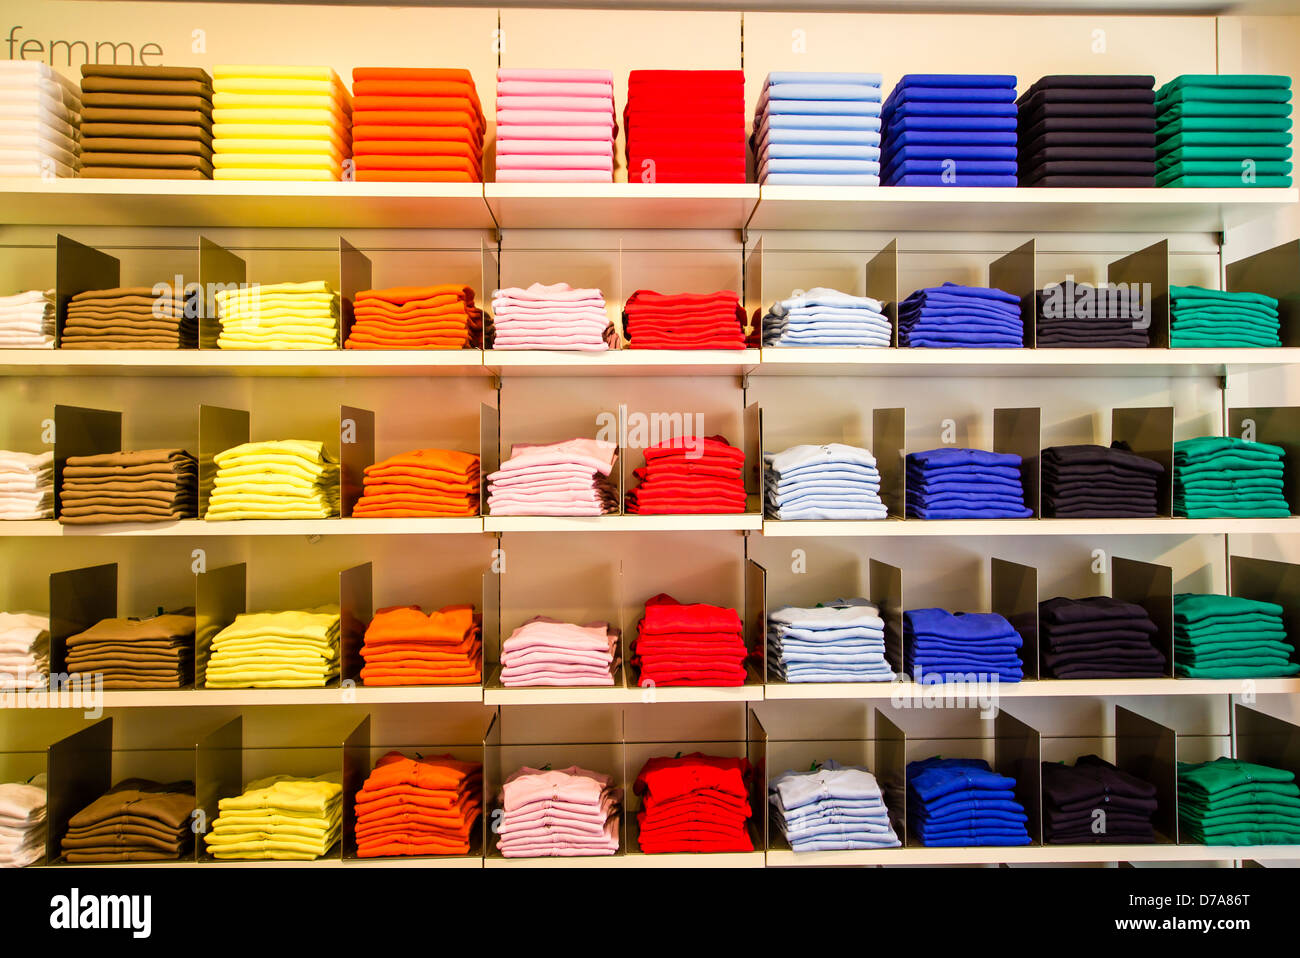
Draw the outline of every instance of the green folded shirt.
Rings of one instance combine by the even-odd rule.
[[[1255,86],[1227,87],[1217,87],[1205,85],[1187,85],[1158,94],[1155,99],[1158,112],[1167,104],[1190,100],[1194,101],[1228,103],[1232,104],[1253,102],[1286,103],[1291,102],[1291,90],[1287,88]]]
[[[1258,148],[1289,148],[1291,144],[1291,132],[1273,131],[1242,131],[1230,132],[1209,130],[1168,133],[1164,135],[1157,133],[1157,155],[1171,151],[1194,148],[1211,148],[1229,150],[1235,155],[1252,152]]]
[[[1290,89],[1292,85],[1291,77],[1287,75],[1257,74],[1183,74],[1161,86],[1157,92],[1157,96],[1163,96],[1172,91],[1192,87],[1206,87],[1218,89],[1228,88],[1253,87],[1268,89]]]
[[[1197,175],[1195,176],[1184,176],[1157,183],[1157,187],[1182,188],[1289,188],[1292,184],[1290,176],[1256,176],[1252,182],[1243,182],[1240,176],[1232,177]]]

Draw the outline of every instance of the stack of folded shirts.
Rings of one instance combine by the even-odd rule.
[[[928,847],[1022,846],[1032,842],[1027,830],[1027,814],[1015,795],[1015,779],[995,773],[984,759],[933,758],[909,762],[906,769],[908,796],[907,809],[909,835]]]
[[[1291,77],[1280,75],[1182,75],[1165,84],[1156,94],[1157,127],[1156,185],[1174,187],[1287,187],[1291,186]]]
[[[611,776],[574,766],[558,770],[541,770],[524,766],[505,780],[499,799],[502,813],[494,819],[497,847],[505,858],[566,857],[613,855],[619,851],[619,832],[622,790],[614,785]]]
[[[354,68],[351,141],[356,181],[445,182],[481,182],[485,122],[471,72],[457,68]]]
[[[0,613],[0,690],[41,689],[47,687],[49,682],[49,617],[28,613]]]
[[[1300,673],[1300,664],[1295,663],[1295,647],[1288,639],[1282,607],[1275,603],[1225,595],[1179,593],[1174,598],[1174,644],[1176,672],[1182,677],[1222,679],[1291,676]]]
[[[1038,608],[1040,651],[1043,677],[1062,679],[1159,678],[1169,675],[1167,658],[1154,645],[1158,629],[1145,609],[1138,604],[1102,596],[1079,599],[1057,597],[1040,602]]]
[[[727,290],[706,294],[666,294],[645,290],[637,290],[627,300],[624,307],[624,337],[631,349],[743,349],[746,345],[746,315],[735,292]]]
[[[1041,456],[1043,516],[1061,518],[1152,518],[1158,515],[1158,487],[1165,470],[1159,462],[1134,454],[1125,442],[1113,442],[1110,447],[1089,444],[1048,447]]]
[[[770,72],[755,110],[751,141],[758,169],[758,182],[779,185],[845,185],[872,186],[880,184],[880,153],[881,74],[859,73]]]
[[[884,624],[875,605],[864,599],[835,599],[812,608],[784,607],[768,614],[767,638],[768,668],[787,683],[892,681],[895,676],[885,657]]]
[[[55,337],[57,322],[55,291],[51,289],[27,291],[0,298],[0,349],[27,348],[54,349]]]
[[[730,445],[723,436],[685,436],[663,441],[644,449],[645,465],[633,471],[640,484],[627,493],[626,511],[631,514],[712,514],[745,512],[747,500],[743,472],[745,463],[743,451]]]
[[[1207,762],[1178,762],[1178,809],[1179,841],[1185,839],[1204,845],[1300,845],[1300,786],[1296,785],[1294,772],[1226,757]]]
[[[892,343],[892,325],[879,300],[854,296],[831,289],[818,287],[773,304],[761,318],[762,342],[764,346],[887,347]]]
[[[95,122],[93,134],[83,128],[81,177],[165,179],[211,179],[213,173],[211,127],[213,82],[207,72],[199,68],[86,63],[81,66],[82,110],[107,111],[123,118]],[[100,125],[108,125],[114,134],[102,133]]]
[[[882,184],[890,186],[926,186],[1013,187],[1017,185],[1015,77],[1002,75],[903,75],[881,109],[884,132]]]
[[[290,66],[217,66],[213,72],[213,173],[215,179],[337,181],[343,178],[344,165],[351,155],[351,97],[337,74],[328,67]]]
[[[628,99],[624,112],[629,182],[690,183],[744,183],[746,179],[744,76],[741,70],[632,70],[628,79]]]
[[[1064,187],[1151,187],[1156,185],[1154,135],[1157,126],[1153,75],[1053,75],[1036,80],[1019,98],[1019,177],[1021,186]]]
[[[353,507],[352,517],[452,517],[477,516],[479,509],[479,458],[476,454],[440,449],[418,449],[387,458],[364,468],[363,495]]]
[[[997,289],[964,286],[947,282],[941,286],[916,290],[898,305],[898,340],[900,346],[944,348],[1020,348],[1024,343],[1024,330],[1019,297]]]
[[[340,621],[337,607],[327,606],[315,610],[239,614],[233,623],[216,634],[210,644],[204,679],[206,688],[322,688],[339,675],[340,651]]]
[[[208,852],[218,860],[315,860],[327,854],[340,838],[342,819],[342,789],[340,772],[335,771],[311,778],[276,775],[250,782],[241,795],[219,799],[219,815],[204,837]]]
[[[53,453],[49,451],[37,454],[0,450],[0,520],[33,520],[54,518],[54,476]]]
[[[58,521],[65,524],[89,524],[131,522],[161,522],[195,517],[197,513],[197,462],[190,453],[177,449],[156,449],[69,457],[64,466],[59,501]]]
[[[682,604],[667,594],[659,594],[646,601],[644,616],[638,622],[637,635],[632,648],[632,663],[638,669],[637,686],[677,686],[738,687],[745,683],[748,652],[745,646],[742,621],[734,609],[702,604]]]
[[[606,338],[611,325],[601,290],[574,288],[564,283],[548,285],[536,283],[527,288],[509,288],[493,291],[490,345],[492,349],[529,349],[603,351],[609,348]]]
[[[159,294],[156,287],[127,287],[79,292],[71,297],[59,341],[59,349],[173,349],[194,348],[198,345],[197,293],[192,299],[182,290]]]
[[[765,483],[765,514],[772,518],[786,520],[817,519],[878,519],[887,517],[887,510],[879,495],[881,481],[875,458],[868,450],[839,443],[798,445],[776,454],[764,453]]]
[[[1073,766],[1055,762],[1042,762],[1043,821],[1044,841],[1056,844],[1121,843],[1126,844],[1150,844],[1157,840],[1151,818],[1158,808],[1156,786],[1118,768],[1095,755],[1087,755],[1078,758]]]
[[[0,177],[75,177],[79,168],[81,111],[80,92],[76,85],[41,62],[3,59],[0,63]]]
[[[793,851],[828,851],[898,847],[900,842],[892,826],[880,787],[871,771],[857,766],[843,766],[830,759],[807,771],[788,771],[772,779],[768,786],[773,822]]]
[[[1291,514],[1283,491],[1285,449],[1276,445],[1230,437],[1207,436],[1176,442],[1174,453],[1174,514],[1192,518],[1227,517],[1283,518]]]
[[[146,618],[111,618],[101,620],[89,628],[67,638],[67,672],[71,675],[88,675],[97,682],[102,678],[104,689],[180,689],[192,685],[194,676],[194,645],[195,623],[194,609],[187,608]]]
[[[340,307],[339,297],[325,281],[302,283],[259,284],[232,290],[221,290],[216,293],[217,315],[220,327],[217,345],[223,349],[337,349]]]
[[[349,349],[456,349],[477,348],[482,340],[483,314],[475,305],[473,288],[453,284],[433,286],[401,287],[358,292],[353,303],[353,322],[343,347]]]
[[[906,516],[925,519],[989,518],[1029,518],[1034,512],[1025,506],[1021,472],[1022,460],[1018,455],[952,447],[943,447],[927,451],[908,454],[906,458]]]
[[[596,516],[618,512],[617,481],[611,477],[618,451],[616,445],[605,441],[576,438],[549,444],[514,444],[511,449],[511,457],[501,464],[501,468],[488,476],[488,507],[491,515],[556,516]]]
[[[907,610],[904,615],[905,669],[915,682],[1019,682],[1024,678],[1023,666],[1018,653],[1024,640],[1007,619],[996,613],[952,613],[940,608]]]
[[[411,759],[394,750],[381,757],[356,796],[355,836],[358,857],[441,855],[465,855],[470,851],[475,825],[482,811],[482,763],[458,760],[448,754]]]
[[[130,778],[122,781],[70,818],[61,843],[63,858],[73,864],[181,860],[193,850],[193,816],[196,806],[193,781],[179,781],[167,784],[139,778]]]
[[[25,867],[40,861],[45,852],[47,812],[46,779],[45,773],[39,773],[28,781],[0,783],[0,868],[13,867]]]
[[[471,605],[453,605],[425,614],[419,606],[391,607],[378,610],[367,628],[360,652],[365,663],[360,674],[363,684],[376,687],[454,685],[476,685],[482,681],[481,617],[476,615]]]
[[[498,69],[496,109],[496,180],[500,182],[613,182],[614,140],[617,133],[612,72],[597,70],[537,69]]]
[[[1278,302],[1274,297],[1252,292],[1231,292],[1192,286],[1170,286],[1170,347],[1281,347]]]
[[[648,759],[635,780],[634,791],[641,799],[642,810],[637,813],[639,849],[645,853],[703,853],[747,852],[755,850],[747,827],[752,814],[749,793],[751,767],[747,759],[704,755],[698,752],[674,758],[658,757]]]
[[[280,440],[245,443],[217,454],[214,458],[217,470],[204,519],[210,520],[269,519],[325,519],[339,516],[339,465],[328,455],[323,443],[307,440]]]
[[[620,664],[619,647],[619,631],[605,622],[594,622],[582,626],[537,615],[515,629],[501,645],[501,684],[507,687],[536,687],[613,686],[614,672]]]
[[[1300,844],[1300,790],[1291,771],[1225,757],[1202,763],[1177,763],[1180,839],[1207,845],[1237,845]]]
[[[1150,344],[1150,303],[1142,303],[1128,291],[1110,284],[1097,285],[1078,283],[1069,278],[1065,282],[1050,285],[1037,292],[1036,347],[1087,348],[1147,348]]]

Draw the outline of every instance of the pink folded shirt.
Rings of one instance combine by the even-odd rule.
[[[563,82],[595,82],[613,84],[613,71],[594,69],[534,68],[499,68],[497,72],[498,82],[504,81],[527,80]]]
[[[516,443],[511,448],[511,458],[501,465],[502,472],[511,472],[535,468],[539,466],[568,464],[587,465],[606,475],[610,472],[618,447],[608,441],[578,437],[553,443]]]
[[[612,132],[616,128],[612,114],[607,116],[603,112],[570,110],[549,110],[536,108],[524,109],[509,108],[497,111],[498,128],[503,124],[585,126]]]
[[[535,95],[515,96],[500,96],[496,98],[497,111],[510,110],[550,110],[607,113],[613,123],[614,103],[612,95],[602,96],[539,96]]]
[[[524,169],[548,169],[565,170],[588,169],[613,171],[613,155],[577,154],[504,154],[497,157],[497,170]]]
[[[517,627],[501,645],[504,652],[539,644],[581,651],[598,651],[612,649],[614,640],[609,634],[607,622],[595,622],[584,625],[578,625],[538,615]]]
[[[498,81],[497,96],[564,96],[573,97],[580,96],[603,97],[613,100],[614,92],[612,83],[569,81],[523,80]]]
[[[613,139],[594,139],[590,140],[564,139],[549,140],[545,139],[519,139],[497,136],[496,149],[498,158],[516,155],[582,155],[613,156]]]
[[[497,171],[496,182],[571,183],[586,182],[601,183],[613,182],[612,172],[599,170],[546,170],[525,169]]]
[[[548,140],[612,141],[615,134],[614,128],[599,124],[562,125],[558,124],[537,125],[512,122],[502,122],[498,116],[497,139]]]
[[[502,789],[502,805],[507,812],[535,801],[547,799],[570,802],[581,805],[599,805],[606,790],[612,786],[612,779],[609,775],[581,768],[575,765],[559,770],[541,770],[523,766],[505,780]]]

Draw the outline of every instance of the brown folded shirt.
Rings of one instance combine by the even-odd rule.
[[[93,166],[81,168],[78,175],[83,178],[134,179],[210,180],[212,177],[197,169],[169,169],[165,168],[155,169],[123,167]]]
[[[210,116],[212,105],[209,97],[200,96],[105,93],[86,93],[82,95],[82,108],[110,109],[149,109],[173,111],[193,111],[205,116]]]
[[[65,464],[67,468],[80,468],[95,467],[117,469],[133,469],[145,466],[187,463],[191,465],[195,463],[194,457],[184,450],[172,448],[156,448],[143,450],[123,451],[83,456],[69,456]]]
[[[211,160],[205,156],[177,153],[109,153],[87,152],[83,150],[81,154],[81,163],[83,171],[86,167],[104,166],[118,168],[169,169],[195,169],[210,174],[212,170]]]
[[[116,301],[126,298],[133,298],[138,299],[140,305],[148,305],[162,298],[152,286],[135,286],[85,290],[75,294],[70,298],[70,302],[81,302],[99,300]],[[174,294],[168,298],[182,304],[186,297],[182,294]],[[133,299],[130,304],[137,304]]]
[[[164,861],[177,860],[186,856],[155,850],[130,849],[129,850],[105,849],[90,849],[70,850],[63,856],[67,862],[75,864],[131,862],[144,861]]]
[[[81,85],[83,96],[88,93],[144,94],[169,96],[176,95],[193,96],[210,99],[212,94],[211,84],[200,80],[137,78],[93,76],[84,76]]]
[[[113,507],[102,507],[84,512],[76,510],[60,511],[59,520],[60,524],[82,525],[137,522],[143,523],[172,521],[189,518],[197,518],[193,509],[175,510],[168,512],[155,512],[142,508],[120,509]]]
[[[210,133],[212,121],[209,115],[200,110],[180,109],[132,109],[103,107],[83,106],[81,117],[83,128],[85,123],[116,122],[139,124],[173,124],[199,127]]]
[[[82,64],[80,74],[84,77],[110,77],[135,79],[186,80],[198,81],[211,86],[211,77],[204,69],[196,67],[181,67],[105,64]]]
[[[187,823],[195,807],[194,783],[187,780],[165,783],[143,778],[128,778],[119,782],[89,805],[72,816],[68,822],[70,828],[90,827],[122,814],[150,818],[172,828],[178,828]]]
[[[212,141],[211,130],[200,126],[189,126],[171,123],[83,122],[81,128],[83,143],[96,139],[128,139],[137,138],[143,141],[153,142],[163,140],[198,141],[210,146]]]
[[[93,350],[173,350],[178,351],[197,348],[194,342],[134,339],[124,340],[96,340],[60,342],[59,349],[92,351]]]
[[[82,632],[67,639],[69,648],[90,641],[157,641],[183,636],[192,636],[195,628],[195,616],[193,607],[180,609],[145,618],[123,617],[112,617],[101,620]]]
[[[130,837],[143,839],[157,847],[173,846],[183,839],[189,827],[169,828],[152,819],[128,815],[121,815],[92,826],[81,828],[70,828],[65,835],[65,843],[75,842],[78,847],[90,847],[105,843],[99,840]]]
[[[210,137],[206,140],[198,137],[188,138],[159,138],[153,139],[142,137],[129,138],[125,137],[87,137],[82,140],[81,150],[100,154],[147,153],[174,154],[189,154],[201,156],[210,159],[212,150]]]
[[[105,493],[125,492],[132,493],[139,491],[154,492],[176,492],[182,488],[177,481],[171,478],[148,479],[137,481],[120,481],[116,479],[86,478],[76,480],[76,490],[92,490]],[[70,485],[65,482],[64,488],[65,494]]]

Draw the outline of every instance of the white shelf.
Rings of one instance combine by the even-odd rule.
[[[172,690],[104,690],[101,701],[89,702],[92,691],[36,692],[0,692],[0,702],[9,708],[69,709],[84,710],[89,703],[106,709],[137,708],[211,707],[215,706],[240,707],[278,705],[320,706],[347,704],[369,705],[394,704],[478,703],[483,700],[482,686],[382,687],[369,688],[359,685],[351,688],[289,689],[194,689]]]
[[[1166,844],[1138,845],[1055,845],[1010,847],[936,848],[916,847],[813,852],[796,852],[786,849],[772,849],[766,853],[766,863],[771,866],[867,866],[1017,864],[1071,864],[1117,862],[1226,862],[1246,860],[1300,860],[1300,846],[1211,846]]]
[[[730,350],[640,350],[624,349],[591,353],[552,351],[536,351],[486,350],[483,355],[485,367],[501,376],[564,376],[587,375],[623,376],[682,376],[740,374],[756,370],[760,361],[760,349]]]
[[[1226,349],[960,349],[764,347],[754,374],[764,376],[933,376],[950,377],[957,371],[965,375],[1035,377],[1080,376],[1103,377],[1200,377],[1300,363],[1300,348]]]
[[[481,350],[404,350],[382,351],[360,350],[50,350],[0,349],[0,375],[39,376],[277,376],[312,378],[360,376],[489,376],[492,372],[483,366]]]
[[[310,520],[247,520],[211,521],[188,519],[156,523],[114,523],[91,525],[64,525],[54,520],[32,520],[0,521],[0,537],[79,537],[86,536],[135,537],[274,536],[392,535],[479,534],[483,532],[483,520],[479,517],[458,518],[361,518]]]
[[[933,520],[911,519],[853,520],[763,520],[764,537],[851,537],[874,538],[908,537],[1007,536],[1039,536],[1158,535],[1255,534],[1284,535],[1300,533],[1300,516],[1272,519],[1237,518],[1073,519],[985,519]]]
[[[547,351],[411,350],[232,351],[222,350],[0,350],[0,376],[157,376],[241,377],[260,376],[314,378],[436,376],[488,377],[593,376],[703,376],[720,375],[881,377],[970,375],[974,376],[1197,377],[1300,364],[1300,349],[1007,349],[877,349],[770,347],[760,350],[613,350],[597,353]]]
[[[764,688],[764,700],[862,700],[891,701],[897,696],[907,702],[925,699],[962,699],[965,692],[971,700],[980,694],[1008,698],[1123,697],[1201,695],[1240,695],[1250,691],[1256,694],[1300,694],[1300,678],[1225,679],[1149,678],[1145,679],[1088,679],[1072,680],[1046,679],[970,686],[964,683],[920,684],[913,682],[835,683],[769,683]]]
[[[0,180],[0,205],[5,225],[151,226],[220,227],[418,228],[491,229],[495,224],[482,195],[482,184],[426,183],[206,181],[15,178]]]
[[[659,228],[950,231],[954,224],[986,231],[1206,232],[1234,227],[1297,202],[1297,189],[1126,189],[760,186],[756,184],[556,184],[508,183],[466,184],[48,179],[18,178],[0,181],[0,198],[5,224],[110,226],[267,227],[473,229],[508,228]]]
[[[483,518],[484,530],[488,532],[585,532],[608,531],[640,532],[651,531],[752,531],[762,529],[763,521],[759,514],[746,513],[719,515],[609,515],[594,517],[565,517],[487,516]]]
[[[1167,233],[1172,232],[1216,232],[1243,224],[1297,202],[1300,192],[1295,188],[1188,189],[1178,188],[1035,188],[766,186],[747,228],[754,230],[855,230],[952,232],[953,228],[1021,232],[1072,231]]]
[[[758,184],[656,184],[634,183],[571,184],[487,183],[483,192],[492,216],[502,228],[603,228],[626,229],[680,228],[742,229],[750,218],[759,200]]]

